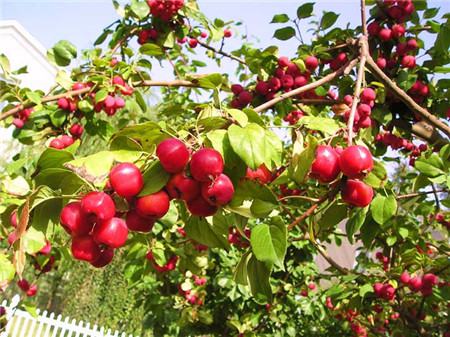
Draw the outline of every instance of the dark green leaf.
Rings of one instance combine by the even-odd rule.
[[[339,16],[339,15],[333,12],[325,12],[320,22],[320,28],[323,30],[325,30],[332,26],[337,20]]]
[[[165,171],[162,167],[159,161],[155,161],[143,174],[144,184],[143,188],[139,194],[139,196],[142,196],[154,193],[160,191],[166,184],[170,178],[170,174]]]
[[[301,19],[307,18],[311,16],[314,8],[314,3],[305,3],[298,7],[297,12],[297,16],[300,20]]]
[[[346,224],[346,231],[349,242],[353,244],[353,239],[354,235],[362,226],[366,218],[366,215],[368,211],[369,207],[366,207],[362,208],[354,208],[351,212],[349,218],[349,219]]]
[[[272,218],[269,225],[264,223],[258,225],[252,229],[250,241],[254,255],[260,261],[268,263],[270,265],[274,264],[278,266],[282,269],[284,269],[283,263],[287,245],[287,233],[286,226],[280,217]]]
[[[386,223],[392,216],[394,216],[397,210],[397,202],[394,196],[391,195],[387,197],[378,194],[371,203],[370,208],[372,217],[378,224],[382,225]]]
[[[269,280],[270,279],[271,269],[267,267],[265,263],[259,261],[252,255],[249,260],[247,264],[247,273],[251,291],[255,299],[259,303],[266,303],[272,301],[272,292]]]
[[[271,22],[272,23],[285,23],[289,21],[289,16],[286,14],[275,14]]]
[[[295,29],[291,27],[285,27],[283,28],[277,29],[274,34],[274,37],[278,39],[283,41],[288,40],[294,36],[295,36]]]

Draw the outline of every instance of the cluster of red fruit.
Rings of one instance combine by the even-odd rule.
[[[162,273],[168,272],[174,270],[178,261],[178,256],[174,255],[163,265],[162,266],[160,265],[156,262],[152,251],[150,250],[146,255],[146,259],[150,262],[152,266],[157,272]]]
[[[406,31],[404,23],[407,19],[415,10],[412,0],[396,1],[384,0],[384,11],[388,15],[383,17],[377,18],[367,26],[369,36],[379,39],[380,47],[375,44],[371,46],[375,50],[383,50],[387,54],[392,53],[388,59],[387,55],[379,54],[376,62],[381,69],[390,68],[394,68],[398,63],[405,68],[414,68],[416,65],[416,60],[414,54],[417,52],[418,46],[416,39],[408,39],[404,38]],[[392,40],[397,42],[395,52],[392,52],[393,45]],[[375,41],[373,38],[371,42]]]
[[[293,111],[292,111],[285,116],[284,115],[283,120],[289,123],[289,125],[295,125],[304,115],[303,111],[299,110],[295,110]]]
[[[204,301],[203,300],[205,294],[202,290],[207,281],[206,277],[202,277],[192,274],[194,275],[189,275],[189,279],[193,279],[193,283],[196,287],[197,288],[186,289],[188,290],[183,290],[181,285],[178,286],[179,292],[185,299],[190,305],[203,305]]]
[[[23,128],[23,127],[28,120],[31,115],[33,111],[33,109],[31,108],[27,108],[18,112],[15,116],[12,123],[15,127],[19,129]]]
[[[129,209],[124,220],[116,214],[116,206],[114,200],[107,192],[90,192],[79,201],[71,202],[64,207],[60,216],[60,222],[66,230],[72,237],[72,253],[74,258],[89,262],[96,267],[102,267],[109,263],[114,255],[114,249],[121,247],[126,243],[129,230],[140,232],[150,232],[156,220],[163,217],[169,210],[171,198],[184,200],[191,214],[199,216],[209,216],[214,214],[220,206],[227,204],[233,198],[234,190],[232,182],[223,172],[224,165],[222,156],[215,150],[206,148],[200,149],[191,156],[185,144],[178,139],[172,138],[163,141],[158,145],[156,153],[164,170],[173,175],[163,190],[137,198],[144,185],[143,177],[139,168],[132,163],[121,163],[114,166],[110,172],[107,189],[111,188],[116,195],[126,199],[129,205]],[[166,266],[158,266],[154,263],[154,267],[165,271],[173,269],[176,264],[177,258],[173,257]],[[189,162],[191,178],[183,172]],[[153,255],[149,254],[146,258],[154,262]]]
[[[224,163],[222,156],[218,151],[208,148],[203,148],[190,155],[189,151],[184,143],[177,139],[173,138],[162,141],[158,146],[156,152],[163,168],[172,175],[166,186],[167,192],[171,198],[184,200],[187,207],[191,214],[204,217],[212,215],[216,213],[219,207],[228,204],[231,200],[234,193],[234,187],[228,176],[223,173]],[[190,176],[183,172],[189,163]]]
[[[378,282],[373,285],[373,289],[375,294],[377,297],[388,301],[392,301],[395,297],[396,289],[389,283],[380,283]]]
[[[372,170],[373,166],[373,161],[371,153],[366,147],[357,145],[350,146],[343,150],[339,148],[334,148],[327,145],[319,145],[316,150],[316,156],[311,168],[310,176],[316,179],[321,183],[329,183],[335,180],[341,172],[348,178],[344,183],[341,191],[342,199],[349,204],[358,207],[365,207],[372,201],[373,195],[373,190],[370,186],[359,180]]]
[[[150,8],[150,13],[155,17],[159,18],[164,21],[170,21],[173,17],[177,15],[178,11],[182,8],[184,4],[184,0],[147,0],[147,3]]]
[[[275,97],[276,93],[280,91],[288,92],[296,88],[301,87],[307,84],[310,78],[311,74],[319,65],[319,60],[314,56],[308,56],[305,60],[306,71],[302,72],[296,63],[292,62],[289,58],[283,56],[283,57],[278,58],[278,66],[275,71],[273,76],[266,81],[262,80],[258,80],[253,91],[245,90],[243,86],[239,84],[235,84],[230,87],[234,95],[234,97],[230,104],[232,108],[244,108],[253,101],[254,97],[258,96],[267,101]],[[300,98],[318,98],[314,91],[309,91],[300,95]]]
[[[417,80],[411,87],[408,91],[409,96],[411,96],[414,101],[418,103],[419,103],[423,102],[425,98],[429,95],[429,86],[425,83],[419,80]],[[420,116],[416,116],[416,118],[418,117]]]
[[[25,292],[28,297],[32,297],[36,295],[37,293],[38,288],[36,284],[30,284],[26,279],[22,279],[18,281],[17,284],[20,289]]]
[[[246,173],[246,179],[251,180],[257,181],[262,184],[267,184],[271,182],[274,178],[274,177],[271,171],[263,164],[262,164],[255,170],[253,170],[249,168],[247,168]]]
[[[246,248],[250,246],[249,240],[251,235],[251,231],[248,227],[244,229],[244,233],[245,237],[235,228],[233,227],[229,227],[228,241],[230,244],[239,248]]]
[[[382,263],[384,271],[387,271],[389,269],[389,265],[390,261],[389,257],[385,256],[384,256],[382,252],[377,252],[376,255],[376,259]]]
[[[309,290],[314,291],[316,289],[316,285],[312,282],[307,285],[307,288],[301,290],[300,293],[301,296],[306,297],[309,295]]]
[[[185,36],[181,38],[177,38],[177,42],[180,44],[183,44],[187,42],[190,48],[196,48],[198,44],[199,40],[197,39],[201,38],[205,38],[208,36],[207,32],[203,31],[198,36],[189,38]],[[223,32],[223,36],[224,38],[228,38],[232,36],[232,32],[230,29],[226,28]]]
[[[49,147],[57,149],[64,149],[70,146],[74,143],[75,140],[74,137],[67,135],[61,135],[51,140],[49,144]]]
[[[400,282],[405,285],[408,286],[411,291],[416,292],[420,292],[424,296],[430,296],[433,291],[433,287],[439,284],[439,279],[435,274],[431,273],[427,273],[422,276],[417,276],[411,277],[407,271],[404,271],[400,277]],[[444,286],[447,283],[443,283]]]
[[[354,122],[353,127],[355,131],[357,131],[362,128],[368,128],[372,126],[372,121],[370,117],[371,115],[373,105],[374,107],[376,96],[376,92],[371,88],[366,88],[362,90],[360,95],[359,100],[354,117]],[[350,114],[350,109],[353,103],[353,97],[349,95],[345,95],[343,101],[349,108],[343,115],[345,121],[348,121]]]
[[[122,97],[115,95],[119,92],[124,96],[128,96],[132,95],[134,91],[125,81],[121,76],[117,75],[112,78],[112,83],[115,87],[115,92],[109,94],[103,99],[101,101],[95,102],[94,109],[97,112],[101,112],[102,110],[109,116],[113,116],[117,111],[125,106],[125,101]],[[95,93],[91,93],[91,97],[95,100]]]
[[[420,156],[422,152],[427,151],[428,147],[425,143],[419,145],[415,145],[411,142],[406,139],[399,137],[395,135],[390,132],[386,132],[381,134],[377,134],[374,141],[380,142],[387,146],[390,146],[392,149],[397,150],[402,149],[410,152],[410,156],[409,165],[414,166],[416,158]]]

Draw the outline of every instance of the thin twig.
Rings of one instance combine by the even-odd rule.
[[[317,208],[320,205],[324,202],[329,199],[332,199],[339,191],[339,185],[336,185],[330,192],[320,198],[309,208],[300,216],[296,218],[293,222],[288,225],[288,230],[292,230],[293,228],[299,224],[304,220],[313,214],[313,213]]]
[[[440,190],[438,191],[428,191],[412,193],[401,195],[397,196],[396,199],[399,200],[411,198],[418,196],[437,193],[443,193],[447,191],[443,190]]]
[[[238,57],[223,51],[222,48],[222,46],[219,50],[201,41],[196,41],[199,43],[197,44],[201,46],[204,48],[214,52],[215,53],[219,54],[236,61],[244,65],[247,65],[245,61]]]
[[[358,60],[357,59],[353,59],[343,66],[337,70],[331,73],[316,81],[306,85],[280,95],[254,108],[254,112],[261,112],[267,109],[284,100],[302,93],[318,87],[333,80],[339,76],[350,71],[356,64]]]

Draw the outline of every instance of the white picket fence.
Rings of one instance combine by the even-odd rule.
[[[0,337],[133,337],[133,335],[127,335],[118,331],[105,330],[103,327],[98,327],[96,324],[91,327],[89,322],[83,322],[81,321],[77,323],[75,319],[70,320],[67,316],[63,321],[63,317],[46,311],[41,312],[37,308],[37,317],[33,317],[30,313],[17,308],[20,299],[19,295],[15,295],[9,304],[5,301],[0,305],[6,308],[6,312],[7,323],[5,331],[0,333]]]

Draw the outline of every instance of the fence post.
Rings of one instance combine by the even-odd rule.
[[[48,337],[50,332],[51,325],[51,321],[52,322],[55,315],[54,313],[50,313],[47,325],[45,330],[44,335],[43,337]]]
[[[35,337],[34,330],[37,323],[37,318],[33,317],[30,314],[31,325],[29,325],[28,336],[29,337]],[[36,311],[37,316],[38,314],[39,316],[40,311],[38,308]],[[24,334],[25,336],[25,331]],[[37,317],[39,317],[38,315]]]
[[[36,332],[36,336],[39,337],[41,336],[41,333],[45,324],[45,320],[47,316],[48,312],[46,311],[45,310],[39,318],[39,324]]]
[[[81,333],[83,329],[83,325],[84,325],[83,321],[81,321],[78,323],[78,327],[77,325],[78,329],[76,331],[75,337],[80,337]]]

